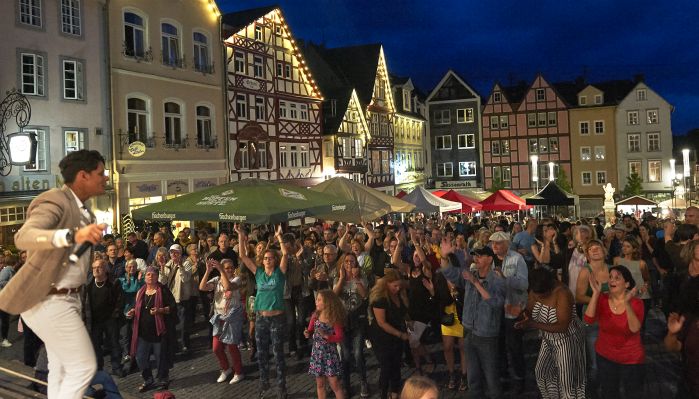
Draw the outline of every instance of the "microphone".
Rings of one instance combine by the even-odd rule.
[[[69,260],[71,264],[76,264],[81,256],[88,250],[92,247],[92,243],[88,241],[84,241],[72,254],[69,255]]]

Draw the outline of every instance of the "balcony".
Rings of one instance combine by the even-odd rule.
[[[202,64],[199,59],[195,58],[194,57],[193,62],[194,70],[201,73],[205,75],[208,74],[214,74],[215,70],[215,69],[213,64],[209,65],[205,64]]]
[[[335,161],[335,167],[336,173],[366,173],[368,169],[368,164],[366,159],[362,158],[337,158]]]
[[[201,141],[203,140],[197,140],[196,147],[196,148],[200,149],[204,149],[208,151],[210,149],[214,149],[218,147],[218,143],[216,138],[212,138],[214,139],[207,140]]]
[[[178,69],[176,68],[182,69],[186,68],[186,62],[184,57],[181,58],[170,56],[166,54],[161,54],[161,61],[162,65],[166,66],[171,67],[174,69]]]
[[[149,46],[147,49],[130,46],[126,42],[122,42],[122,54],[124,57],[132,59],[138,62],[144,61],[145,62],[151,62],[153,59],[153,55],[152,50]]]

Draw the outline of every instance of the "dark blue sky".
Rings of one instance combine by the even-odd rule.
[[[585,73],[588,81],[631,78],[638,73],[643,73],[648,84],[675,107],[672,126],[674,134],[683,134],[699,125],[699,7],[697,0],[686,0],[667,2],[643,0],[402,0],[277,0],[296,38],[325,43],[331,47],[378,42],[383,43],[390,73],[409,77],[425,92],[429,92],[449,68],[454,69],[483,96],[488,95],[496,80],[508,84],[523,80],[530,84],[538,71],[550,81],[571,80]],[[258,0],[217,0],[223,13],[272,4]]]

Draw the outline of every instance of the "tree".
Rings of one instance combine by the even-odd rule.
[[[630,197],[636,195],[640,195],[643,190],[643,184],[642,186],[643,181],[641,177],[637,173],[633,173],[633,174],[627,177],[627,181],[626,185],[621,193],[626,197]]]
[[[491,182],[491,187],[487,190],[490,192],[496,193],[498,190],[505,189],[505,185],[502,181],[501,176],[495,175],[497,176],[493,176],[493,178]]]
[[[572,193],[573,191],[572,187],[568,179],[567,175],[565,171],[561,166],[560,168],[559,166],[557,175],[555,181],[558,186],[563,190],[569,193]]]

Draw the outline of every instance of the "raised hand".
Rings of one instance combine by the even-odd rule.
[[[601,290],[601,284],[600,284],[592,273],[590,273],[589,276],[589,283],[591,288],[593,292],[593,294],[599,294]]]
[[[681,316],[677,313],[672,312],[668,317],[667,324],[668,332],[674,334],[679,333],[683,326],[685,321],[685,316]]]
[[[625,292],[625,296],[624,298],[626,302],[630,302],[632,298],[636,297],[638,294],[638,287],[634,287],[634,288]]]
[[[444,239],[443,237],[440,246],[440,253],[442,257],[446,257],[449,254],[454,252],[454,248],[452,243],[445,237]]]
[[[462,276],[464,279],[465,280],[473,284],[473,282],[474,284],[476,279],[473,273],[467,270],[466,270],[462,272]]]

